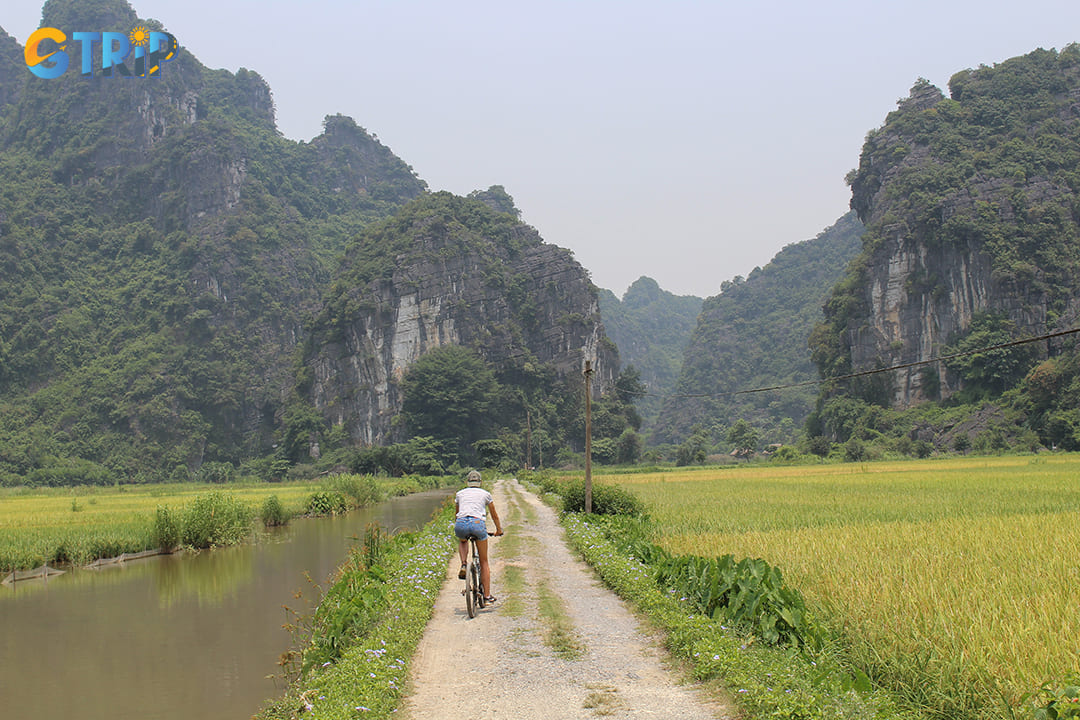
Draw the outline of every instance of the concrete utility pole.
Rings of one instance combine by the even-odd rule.
[[[585,474],[584,489],[585,493],[584,508],[585,513],[591,514],[592,510],[591,452],[591,377],[593,372],[590,360],[586,360],[584,373],[585,381]]]

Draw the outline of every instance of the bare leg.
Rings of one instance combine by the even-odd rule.
[[[481,579],[484,595],[489,596],[492,594],[490,584],[490,571],[488,559],[488,540],[477,540],[477,545],[481,568]]]
[[[459,554],[462,566],[467,563],[468,555],[468,540],[459,540]]]

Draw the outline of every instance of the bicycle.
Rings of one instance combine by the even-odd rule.
[[[469,618],[474,618],[478,609],[486,607],[487,600],[481,580],[481,567],[476,537],[470,537],[470,558],[468,562],[465,580],[465,586],[462,592],[466,599],[466,609]],[[488,537],[497,536],[493,534]]]

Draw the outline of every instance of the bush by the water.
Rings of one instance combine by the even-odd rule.
[[[152,532],[152,541],[154,545],[166,551],[171,551],[177,548],[182,542],[182,520],[173,510],[166,506],[157,506],[155,520]]]
[[[344,495],[337,491],[324,491],[316,491],[309,497],[305,508],[305,512],[310,515],[316,516],[331,515],[346,512],[348,509],[348,504]]]
[[[193,502],[185,511],[183,517],[183,544],[195,548],[205,548],[235,544],[241,541],[250,533],[253,516],[252,510],[237,498],[220,492],[197,495]]]
[[[366,507],[380,502],[383,498],[380,486],[372,475],[344,474],[336,474],[330,476],[323,484],[329,492],[336,492],[351,501],[354,507]]]
[[[277,495],[270,495],[265,500],[262,506],[261,513],[261,518],[265,527],[274,527],[286,525],[290,519],[289,513],[285,509]]]

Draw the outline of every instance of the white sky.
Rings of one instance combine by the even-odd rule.
[[[138,16],[158,19],[206,66],[234,71],[243,67],[259,72],[273,88],[279,128],[288,138],[308,140],[320,133],[323,116],[341,112],[376,135],[435,189],[461,194],[501,183],[547,242],[572,249],[598,285],[620,294],[639,276],[648,275],[676,294],[716,295],[722,282],[768,262],[783,246],[813,237],[847,211],[850,194],[842,178],[856,165],[866,131],[878,126],[920,76],[945,89],[952,73],[1044,48],[1060,48],[1080,39],[1080,3],[1075,0],[995,0],[756,2],[589,0],[532,2],[441,0],[133,0]],[[41,0],[3,0],[0,26],[22,43],[39,24]]]

